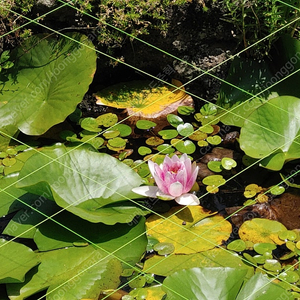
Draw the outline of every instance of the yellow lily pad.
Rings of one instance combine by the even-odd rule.
[[[172,87],[162,86],[151,88],[151,81],[140,80],[136,81],[126,82],[114,85],[104,89],[95,94],[97,100],[96,104],[100,105],[104,105],[121,109],[130,109],[131,113],[136,113],[143,109],[143,115],[148,115],[152,116],[152,114],[159,112],[166,108],[171,104],[189,97],[185,92],[183,87],[176,90]],[[173,79],[172,84],[178,87],[182,85],[179,81]]]
[[[147,230],[149,235],[157,239],[161,243],[171,243],[175,246],[174,254],[190,254],[208,250],[213,248],[229,238],[232,228],[231,224],[221,216],[215,214],[205,210],[200,206],[190,206],[183,209],[180,207],[173,207],[166,213],[161,215],[166,219],[156,215],[151,216],[147,219],[146,224]]]
[[[246,241],[250,241],[254,243],[254,244],[259,243],[269,243],[281,245],[286,243],[280,239],[278,235],[281,231],[287,230],[284,225],[277,221],[266,219],[258,218],[254,218],[254,219],[246,221],[242,224],[239,230],[239,235],[242,240]]]

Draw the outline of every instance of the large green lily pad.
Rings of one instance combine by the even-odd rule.
[[[6,126],[13,126],[28,135],[39,135],[44,133],[52,126],[65,120],[67,116],[75,110],[77,104],[81,101],[91,82],[96,68],[96,55],[92,42],[88,40],[87,36],[77,33],[68,33],[69,38],[61,37],[58,39],[54,36],[37,35],[25,40],[22,44],[11,53],[11,58],[16,64],[10,69],[7,78],[2,84],[0,98],[0,115],[1,127]],[[8,132],[12,135],[16,132]]]
[[[246,120],[241,130],[240,141],[240,145],[247,155],[251,157],[260,159],[266,157],[261,163],[264,166],[273,170],[280,170],[282,167],[285,161],[296,159],[300,157],[300,120],[297,112],[300,108],[300,99],[292,96],[280,96],[272,99],[254,111]]]
[[[0,239],[0,256],[1,262],[0,283],[16,283],[21,282],[25,280],[25,274],[32,268],[39,263],[39,260],[37,254],[33,252],[33,250],[29,248],[24,245],[11,241],[3,240],[5,239]]]
[[[108,289],[113,289],[117,288],[122,270],[121,264],[117,259],[109,257],[100,250],[96,250],[91,246],[85,247],[73,247],[65,249],[55,250],[38,254],[42,263],[30,271],[24,283],[7,285],[7,289],[10,299],[15,300],[22,300],[43,290],[47,289],[47,299],[52,300],[59,299],[64,300],[93,299],[97,299],[102,291]]]
[[[79,148],[69,147],[59,144],[46,148],[29,158],[25,163],[20,173],[18,187],[38,195],[42,195],[47,198],[55,201],[60,206],[84,219],[94,222],[104,222],[108,224],[114,224],[117,222],[125,223],[129,222],[137,215],[141,215],[146,212],[133,203],[129,208],[127,200],[131,200],[138,196],[131,192],[132,188],[138,186],[142,183],[141,177],[129,167],[108,154],[96,152],[87,145],[81,145]],[[123,207],[122,202],[125,202]]]

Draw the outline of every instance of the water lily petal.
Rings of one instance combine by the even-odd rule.
[[[133,187],[132,191],[137,194],[148,197],[156,198],[157,197],[156,195],[159,189],[155,186],[142,186],[134,188]]]
[[[155,165],[157,165],[157,164],[150,160],[148,161],[148,165],[151,175],[152,173],[153,178],[156,174],[155,169]]]
[[[179,182],[176,182],[172,183],[169,187],[169,193],[171,196],[178,197],[183,194],[183,185]]]
[[[175,200],[178,204],[183,205],[199,205],[200,202],[197,196],[196,195],[187,193],[175,198]]]
[[[161,193],[163,192],[159,191],[156,193],[156,197],[159,199],[164,200],[172,200],[175,198],[171,196],[172,195]]]
[[[195,165],[193,167],[193,172],[189,175],[187,177],[188,181],[187,179],[186,187],[188,190],[189,192],[190,190],[193,186],[197,178],[198,174],[199,167]]]

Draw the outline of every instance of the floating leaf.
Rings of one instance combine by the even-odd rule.
[[[284,295],[283,297],[287,300],[293,300],[294,298],[290,292],[276,284],[272,282],[268,276],[258,273],[257,273],[249,279],[242,287],[240,292],[235,300],[264,300],[277,299],[279,295]]]
[[[177,126],[177,130],[180,135],[186,137],[187,137],[193,133],[194,131],[194,130],[193,126],[189,123],[183,123],[185,124],[180,124]]]
[[[177,109],[177,105],[181,105],[187,103],[192,103],[192,99],[185,92],[183,87],[175,90],[175,88],[163,85],[159,85],[158,87],[153,87],[153,81],[143,80],[135,80],[137,81],[124,82],[110,86],[96,93],[95,96],[97,100],[96,104],[103,105],[123,109],[127,109],[129,115],[133,114],[139,118],[145,118],[150,117],[156,119],[152,116],[157,116],[161,112],[173,106],[175,111]],[[172,80],[173,85],[179,86],[183,85],[180,82]]]
[[[154,136],[155,137],[151,137],[146,140],[146,144],[150,146],[157,146],[164,143],[164,140]]]
[[[268,243],[256,243],[258,244],[254,244],[254,249],[257,253],[262,255],[266,253],[266,252],[270,252],[270,253],[278,247],[274,244]]]
[[[197,143],[199,147],[207,147],[208,146],[208,142],[203,140],[204,141],[201,140],[199,141],[197,142],[199,143]]]
[[[202,182],[203,184],[211,186],[215,186],[217,187],[225,184],[226,182],[226,181],[223,177],[222,175],[212,175],[205,177]]]
[[[217,109],[216,105],[215,105],[211,103],[206,103],[208,104],[205,104],[201,107],[200,112],[201,114],[205,116],[212,115],[216,115],[217,113]]]
[[[265,269],[269,271],[279,273],[281,269],[281,263],[274,259],[267,259],[264,264],[263,266],[264,268]]]
[[[0,113],[1,126],[13,126],[28,135],[41,135],[54,125],[64,121],[75,109],[77,105],[82,99],[92,81],[96,66],[96,55],[93,44],[86,36],[79,33],[66,33],[64,37],[62,35],[58,38],[53,35],[36,35],[24,40],[21,45],[11,52],[11,60],[15,63],[14,67],[8,70],[8,80],[3,82],[2,92],[0,95],[1,108]],[[14,117],[11,116],[14,111]],[[11,131],[9,135],[13,135]]]
[[[263,203],[268,202],[269,198],[267,195],[263,194],[259,194],[259,196],[258,194],[255,200],[259,203]]]
[[[162,242],[170,243],[174,245],[175,249],[174,253],[194,253],[214,248],[216,245],[221,244],[223,240],[227,240],[232,229],[230,223],[220,216],[211,216],[212,214],[206,211],[200,206],[188,206],[183,210],[179,207],[173,207],[166,213],[162,214],[162,217],[154,215],[149,217],[146,222],[147,230],[148,234]],[[202,236],[205,231],[205,238]]]
[[[220,136],[216,135],[214,136],[210,136],[206,138],[208,139],[206,139],[208,143],[210,143],[212,145],[217,145],[221,143],[222,142],[222,138]]]
[[[125,139],[118,137],[113,138],[108,140],[108,145],[109,145],[114,148],[124,148],[126,145],[126,140],[123,140]]]
[[[136,123],[136,127],[139,129],[143,130],[147,130],[152,128],[156,126],[157,124],[151,121],[147,120],[138,120]]]
[[[107,130],[109,131],[105,131],[103,134],[103,137],[107,139],[109,139],[117,137],[121,134],[120,133],[118,130]]]
[[[120,135],[120,137],[124,137],[129,136],[132,132],[132,131],[131,127],[125,124],[117,124],[115,125],[110,129],[119,131]]]
[[[96,120],[99,126],[110,127],[111,127],[117,123],[118,122],[118,118],[116,114],[110,113],[105,113],[107,114],[103,114],[97,117]]]
[[[276,196],[280,195],[285,192],[285,188],[282,186],[275,185],[277,186],[273,186],[270,188],[270,192],[271,194]]]
[[[284,272],[280,273],[279,278],[280,279],[287,282],[291,283],[295,283],[299,281],[300,278],[298,273],[295,271],[289,270],[287,271],[282,271]]]
[[[247,198],[251,198],[253,197],[258,193],[262,191],[262,188],[260,187],[256,184],[250,184],[245,187],[244,196]]]
[[[299,98],[288,96],[282,96],[271,99],[254,111],[246,120],[241,130],[240,139],[240,145],[246,154],[254,158],[260,159],[269,156],[260,163],[265,167],[274,170],[280,170],[282,167],[285,161],[299,158],[299,146],[300,140],[299,136],[300,128],[300,122],[295,113],[299,108]]]
[[[295,241],[297,238],[298,237],[297,233],[291,230],[286,230],[284,231],[280,231],[278,235],[280,239],[285,241],[286,240]]]
[[[237,165],[236,161],[234,159],[226,157],[224,157],[224,159],[223,157],[221,161],[222,167],[226,170],[231,170],[231,169],[236,167]]]
[[[201,141],[207,138],[207,134],[202,132],[198,130],[196,131],[194,131],[190,136],[189,134],[189,139],[196,141]]]
[[[159,145],[157,148],[158,151],[163,154],[170,154],[174,152],[175,150],[171,145],[167,144],[161,144],[163,145]]]
[[[265,219],[258,218],[254,218],[251,220],[245,221],[241,226],[239,230],[239,235],[241,239],[251,241],[255,244],[258,243],[271,243],[281,245],[285,243],[278,238],[278,233],[287,229],[285,226],[277,221]]]
[[[195,144],[192,141],[188,140],[183,141],[181,140],[175,144],[176,149],[182,153],[191,154],[195,152],[196,148]]]
[[[5,166],[12,166],[17,162],[15,158],[7,158],[9,157],[5,158],[2,160],[2,164]]]
[[[230,268],[220,268],[195,268],[179,271],[167,277],[163,283],[163,289],[167,294],[168,299],[207,299],[230,300],[235,299],[243,283],[247,270]]]
[[[238,252],[241,252],[245,250],[246,249],[246,245],[244,241],[240,239],[236,239],[238,240],[235,240],[231,242],[227,245],[227,249],[230,250]]]
[[[30,271],[24,283],[14,284],[7,285],[7,291],[10,299],[21,300],[37,293],[42,290],[48,289],[47,292],[49,299],[61,299],[62,294],[64,299],[82,299],[86,298],[95,299],[100,295],[101,291],[108,289],[116,289],[119,284],[119,277],[122,272],[121,263],[116,259],[109,256],[103,251],[96,249],[91,245],[86,247],[71,247],[66,249],[62,249],[39,253],[41,264]]]
[[[67,140],[67,138],[71,138],[69,137],[76,139],[77,139],[77,134],[75,132],[68,130],[63,130],[63,131],[59,133],[60,138],[64,140]]]
[[[10,156],[14,156],[19,152],[17,150],[12,148],[8,148],[7,150],[6,148],[6,153]]]
[[[194,107],[188,106],[179,106],[177,110],[179,114],[184,115],[189,115],[194,113],[195,111]]]
[[[142,146],[138,148],[138,153],[143,156],[144,156],[151,153],[153,151],[149,148],[144,146]]]
[[[222,166],[220,161],[209,161],[207,164],[207,166],[211,171],[216,172],[217,172],[217,173],[222,171],[222,169],[223,171]]]
[[[26,273],[32,268],[40,262],[37,255],[33,250],[22,244],[12,241],[8,241],[0,238],[0,252],[1,264],[0,283],[15,283],[24,281]]]
[[[18,187],[39,195],[48,195],[47,197],[56,201],[58,205],[79,216],[92,222],[107,222],[114,225],[117,222],[131,222],[130,217],[125,213],[126,204],[122,210],[120,201],[124,201],[128,199],[135,199],[137,196],[130,190],[134,187],[141,185],[142,179],[136,173],[123,163],[107,154],[94,151],[87,145],[82,145],[78,148],[68,147],[58,144],[44,149],[30,157],[25,163],[20,173],[19,178]],[[105,214],[113,209],[116,204],[116,209],[115,214],[107,215]],[[61,178],[62,183],[58,184],[58,178]]]
[[[101,130],[98,126],[98,123],[96,119],[91,117],[87,118],[85,118],[81,120],[80,125],[82,128],[83,129],[87,130],[91,132],[99,132]]]
[[[213,126],[206,124],[208,125],[206,125],[199,127],[199,130],[204,133],[210,134],[215,131],[214,130]]]
[[[162,138],[165,139],[171,139],[175,138],[178,134],[177,130],[173,129],[169,129],[165,130],[162,130],[158,132],[159,136],[160,134]]]
[[[183,119],[176,115],[172,114],[168,114],[167,117],[167,119],[170,124],[171,125],[176,128],[178,127],[178,125],[184,124],[184,123]]]

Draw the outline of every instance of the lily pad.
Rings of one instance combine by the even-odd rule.
[[[183,119],[180,117],[176,115],[172,114],[168,114],[167,117],[167,119],[170,124],[171,125],[176,128],[180,125],[183,125],[184,123]]]
[[[22,244],[12,241],[8,241],[0,238],[0,250],[1,266],[0,283],[16,283],[21,282],[25,280],[25,274],[32,268],[39,263],[39,259],[36,253],[31,249]]]
[[[277,186],[273,186],[270,188],[270,192],[271,194],[276,196],[280,195],[285,192],[285,188],[282,186],[275,185]]]
[[[251,220],[245,221],[241,226],[239,230],[239,235],[242,240],[246,240],[251,241],[255,244],[258,243],[269,243],[281,245],[285,243],[278,237],[278,233],[287,229],[284,225],[277,221],[259,218],[254,218]]]
[[[183,253],[187,254],[199,252],[214,248],[217,245],[221,244],[223,240],[227,240],[232,229],[230,223],[220,216],[212,216],[212,213],[206,211],[200,206],[190,206],[183,209],[180,207],[173,207],[166,213],[162,214],[162,217],[154,215],[149,217],[146,222],[147,231],[149,235],[155,238],[161,242],[170,243],[175,246],[174,254]]]
[[[23,41],[20,46],[11,52],[11,58],[15,65],[8,70],[8,81],[3,82],[2,91],[0,98],[1,107],[0,116],[1,124],[8,126],[13,126],[28,135],[40,135],[46,132],[50,127],[63,121],[74,111],[77,105],[82,99],[88,88],[92,80],[96,67],[96,54],[92,42],[84,35],[77,33],[66,33],[66,37],[61,37],[58,39],[52,35],[48,36],[44,35],[33,36]],[[15,132],[10,132],[11,137]]]
[[[156,126],[157,124],[154,122],[147,120],[138,120],[136,123],[136,127],[139,129],[146,130],[150,129]]]
[[[300,121],[295,112],[299,110],[300,106],[300,102],[299,98],[288,96],[280,96],[272,99],[255,110],[246,120],[241,130],[240,139],[240,146],[248,156],[259,159],[266,157],[261,163],[264,167],[277,171],[281,169],[285,161],[299,158],[300,140]]]
[[[209,161],[207,164],[207,166],[211,171],[219,173],[220,171],[221,173],[223,169],[220,161]]]
[[[142,146],[138,148],[138,153],[143,156],[147,155],[148,154],[152,153],[152,150],[148,147]]]
[[[235,240],[231,242],[227,245],[227,249],[230,250],[238,252],[241,252],[245,250],[246,248],[246,244],[243,240],[239,239],[238,239],[236,240]]]
[[[117,130],[108,130],[103,133],[103,137],[107,139],[111,139],[119,136],[120,134],[121,133]]]
[[[177,111],[178,111],[179,114],[184,115],[190,115],[194,113],[195,111],[194,107],[188,106],[179,106]]]
[[[124,137],[129,136],[132,132],[132,131],[131,127],[125,124],[118,124],[114,125],[111,129],[111,130],[115,130],[119,131],[120,135],[120,137]]]
[[[102,129],[100,129],[98,123],[96,119],[91,117],[89,117],[81,120],[80,125],[82,128],[83,129],[87,130],[91,132],[98,132]]]
[[[214,132],[214,127],[208,124],[200,127],[199,126],[199,130],[204,133],[210,134]]]
[[[247,270],[242,269],[224,268],[193,268],[191,269],[179,271],[167,277],[163,283],[163,290],[167,293],[167,297],[171,299],[208,299],[229,300],[236,299],[236,297],[244,280]]]
[[[47,296],[50,299],[56,299],[71,300],[88,298],[95,299],[99,297],[101,291],[108,289],[117,289],[119,282],[119,277],[122,272],[121,264],[117,259],[107,256],[106,253],[100,250],[96,250],[91,246],[85,247],[74,247],[41,253],[39,253],[41,264],[30,271],[24,283],[14,284],[7,285],[7,291],[10,299],[21,300],[35,294],[40,291],[47,289]]]
[[[116,114],[110,113],[105,113],[107,114],[103,114],[97,117],[96,120],[99,126],[110,127],[111,127],[117,123],[118,122],[118,118]]]
[[[183,123],[185,124],[180,124],[177,126],[177,130],[180,135],[186,137],[187,137],[193,133],[194,131],[194,130],[193,126],[189,123]]]
[[[160,137],[151,137],[146,140],[146,144],[150,146],[157,146],[164,143],[164,140],[159,138]]]
[[[177,130],[173,129],[165,129],[167,130],[162,130],[158,132],[159,136],[160,134],[162,138],[166,140],[168,139],[172,139],[176,137],[177,137],[178,133]]]
[[[182,153],[191,154],[195,152],[196,151],[196,147],[194,143],[193,142],[189,140],[186,140],[184,141],[181,140],[175,144],[176,149]]]
[[[262,255],[266,253],[266,252],[270,252],[270,253],[278,247],[274,244],[268,243],[256,243],[258,244],[254,244],[254,249],[257,253]]]
[[[160,152],[158,153],[166,154],[170,154],[174,152],[175,150],[171,145],[167,144],[161,144],[163,145],[159,145],[157,148],[157,150]]]
[[[80,148],[68,147],[59,144],[46,148],[30,157],[25,163],[20,173],[18,187],[39,195],[46,195],[50,199],[54,199],[58,205],[79,216],[92,222],[100,222],[107,218],[104,207],[112,204],[111,210],[114,204],[122,211],[118,202],[138,197],[130,190],[134,187],[141,185],[142,181],[139,175],[123,163],[107,154],[94,152],[89,145],[81,145]],[[118,222],[129,222],[131,218],[126,217],[121,221],[117,214],[111,215],[111,224]],[[123,212],[127,209],[125,205]],[[135,215],[131,215],[133,219]]]
[[[125,139],[118,137],[113,138],[108,140],[108,145],[109,145],[114,148],[124,148],[126,145],[126,140],[123,140]]]
[[[224,159],[223,157],[221,161],[222,167],[226,170],[231,170],[231,169],[236,167],[237,165],[236,161],[235,160],[230,158],[224,157]]]
[[[210,136],[206,138],[208,139],[206,139],[208,143],[210,143],[212,145],[218,145],[222,142],[222,138],[220,136],[216,135],[214,136]]]
[[[217,186],[217,187],[225,184],[226,182],[226,181],[223,177],[222,175],[212,175],[205,177],[202,182],[203,184],[211,186]]]

